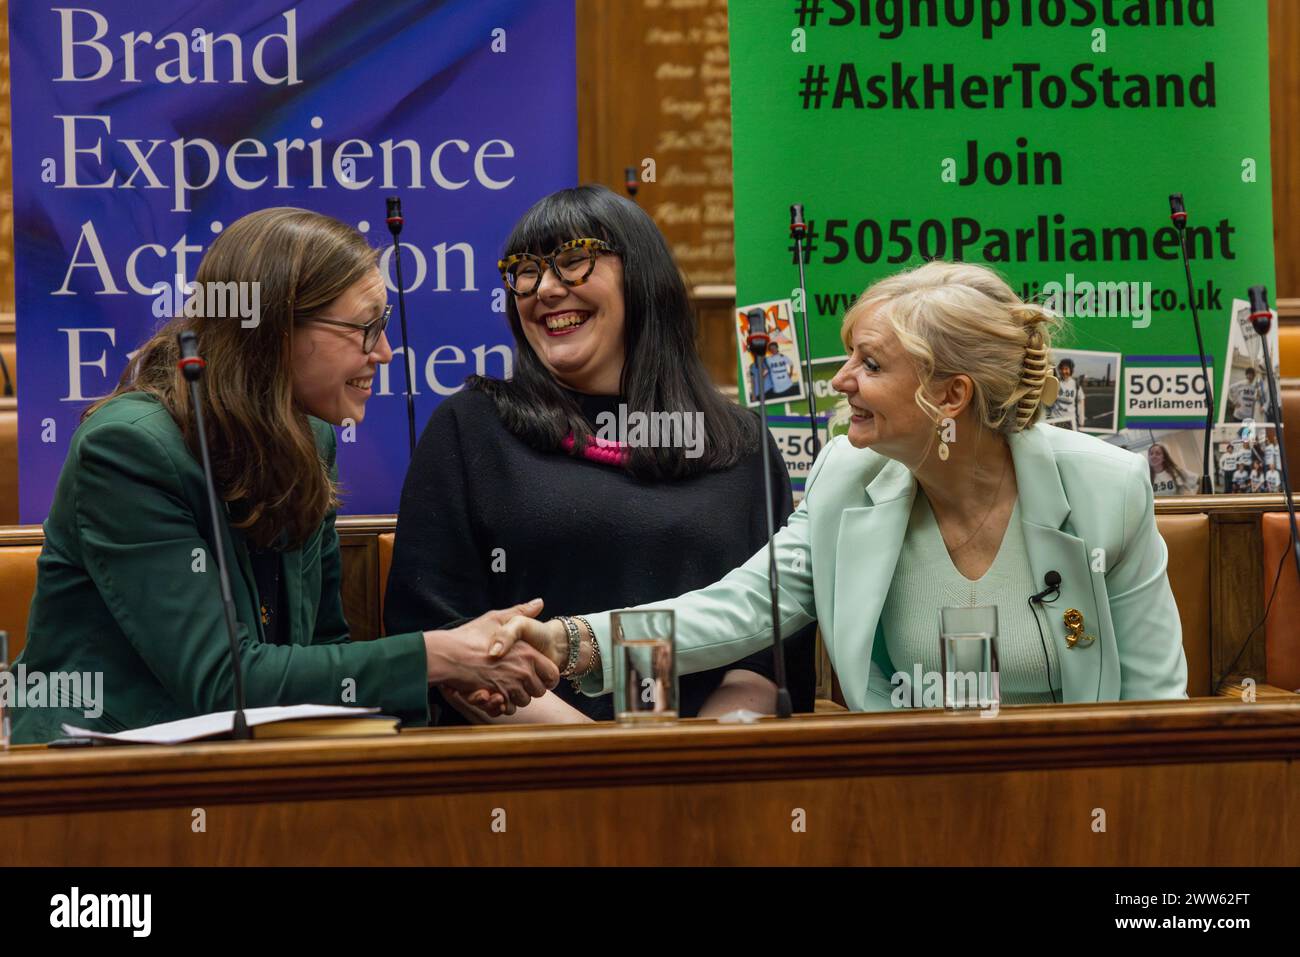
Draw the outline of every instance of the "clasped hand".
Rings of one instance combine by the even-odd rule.
[[[545,633],[549,624],[535,621],[543,606],[540,598],[508,609],[490,611],[452,630],[425,633],[429,682],[468,697],[474,705],[491,717],[509,714],[544,694],[558,683],[561,669],[551,654],[543,654],[529,640],[517,641],[524,629],[518,622],[528,622]]]

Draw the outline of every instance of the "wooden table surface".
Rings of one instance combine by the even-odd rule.
[[[695,720],[655,728],[600,725],[508,728],[415,729],[390,738],[207,743],[170,748],[16,749],[0,754],[0,864],[993,864],[1300,865],[1300,700],[1219,700],[1005,708],[994,718],[936,712],[812,715],[745,726]]]

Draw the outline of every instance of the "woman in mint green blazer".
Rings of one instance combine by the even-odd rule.
[[[841,333],[850,357],[833,382],[852,413],[847,434],[831,441],[812,467],[803,500],[776,538],[781,628],[787,634],[816,619],[849,708],[875,710],[934,703],[922,695],[939,666],[939,609],[946,606],[997,605],[1003,704],[1185,698],[1186,674],[1179,615],[1166,575],[1167,551],[1154,522],[1153,495],[1145,459],[1090,436],[1041,423],[1042,410],[1056,397],[1049,345],[1057,319],[1041,307],[1022,302],[995,272],[979,265],[932,262],[870,286],[845,316]],[[680,672],[718,667],[771,643],[768,559],[766,548],[712,586],[645,606],[674,609]],[[584,691],[599,694],[613,687],[607,611],[564,622],[517,618],[507,627],[508,641],[526,639],[562,666],[575,648]]]
[[[238,624],[246,702],[249,707],[306,703],[372,705],[412,723],[428,723],[428,684],[442,683],[461,691],[483,690],[493,712],[512,711],[556,684],[559,671],[532,650],[503,667],[486,653],[508,614],[494,611],[451,630],[406,633],[368,642],[350,642],[341,603],[334,426],[362,422],[375,369],[393,358],[384,330],[390,310],[375,251],[351,226],[305,210],[276,207],[245,216],[220,233],[198,267],[196,297],[137,352],[113,395],[91,407],[71,441],[47,520],[25,650],[14,666],[28,675],[63,673],[101,675],[27,702],[14,712],[13,737],[18,742],[43,742],[60,736],[62,723],[111,732],[232,708],[232,671],[213,546],[219,534],[225,545]],[[178,372],[176,334],[195,329],[207,366],[202,382],[208,438],[223,517],[213,529],[186,386]],[[210,305],[234,288],[254,309],[242,317]],[[536,614],[541,603],[510,610]]]

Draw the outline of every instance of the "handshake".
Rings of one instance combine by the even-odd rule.
[[[568,660],[568,639],[564,625],[558,620],[543,622],[536,620],[544,605],[540,598],[511,608],[491,611],[450,630],[424,632],[428,684],[436,684],[457,703],[467,704],[492,718],[509,714],[555,687]],[[590,653],[585,649],[579,669]]]

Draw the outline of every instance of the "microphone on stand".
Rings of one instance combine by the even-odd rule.
[[[1286,451],[1278,390],[1268,344],[1268,335],[1272,321],[1272,315],[1269,307],[1266,288],[1260,284],[1249,288],[1250,322],[1261,339],[1270,403],[1270,417],[1275,430],[1281,467],[1283,489],[1290,525],[1291,547],[1298,575],[1300,577],[1300,533],[1297,529],[1297,523],[1291,485],[1289,480]]]
[[[1204,385],[1206,402],[1206,421],[1203,439],[1203,466],[1200,490],[1201,494],[1213,494],[1213,489],[1210,468],[1210,454],[1214,416],[1213,387],[1207,368],[1207,359],[1199,319],[1199,315],[1188,255],[1186,231],[1187,214],[1182,193],[1174,193],[1169,196],[1171,217],[1179,239],[1179,245],[1187,282],[1189,301],[1195,332]]]
[[[807,234],[803,204],[795,203],[790,206],[790,234],[795,244],[799,270],[799,286],[801,297],[803,322],[804,376],[808,394],[809,422],[812,438],[811,454],[814,461],[820,452],[819,430],[817,425],[809,321],[808,304],[804,266],[804,244]]]
[[[234,708],[232,736],[239,741],[252,738],[245,716],[245,702],[236,618],[222,536],[223,524],[221,520],[204,424],[202,399],[198,383],[206,364],[198,354],[198,335],[191,329],[178,333],[179,355],[178,366],[189,385],[191,403],[193,407],[213,533],[213,545],[216,553],[221,595],[232,664]]]
[[[411,458],[414,456],[416,444],[415,412],[411,379],[411,369],[412,359],[409,346],[404,298],[404,285],[401,269],[401,247],[398,237],[404,225],[400,197],[391,196],[386,198],[386,222],[393,239],[393,246],[399,307],[399,314],[403,353],[403,365],[405,373],[409,449]]]
[[[639,187],[639,182],[636,166],[627,166],[625,169],[625,188],[629,197],[635,200]]]
[[[771,480],[770,457],[767,429],[765,359],[770,339],[766,327],[766,315],[763,309],[755,308],[747,311],[748,327],[745,347],[754,358],[760,421],[760,442],[764,480],[765,508],[768,536],[769,576],[774,658],[774,673],[777,690],[775,711],[778,718],[789,718],[793,711],[791,698],[787,683],[783,644],[779,621],[779,579],[774,546],[775,526]]]

